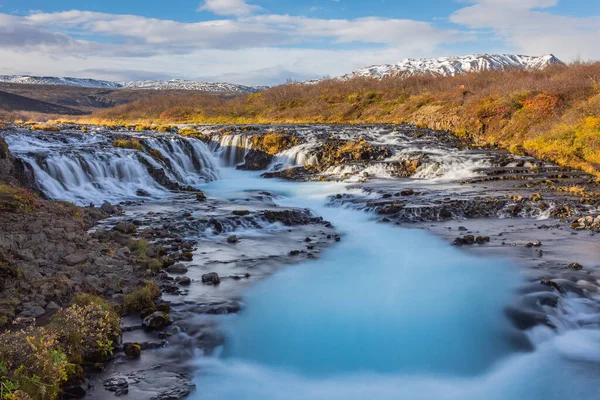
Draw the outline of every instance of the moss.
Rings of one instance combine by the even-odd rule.
[[[153,158],[164,162],[166,159],[162,153],[159,150],[155,149],[149,149],[148,152]]]
[[[31,125],[30,129],[33,130],[43,131],[54,132],[59,132],[60,130],[59,126],[44,124],[34,124],[36,125]]]
[[[133,252],[134,252],[140,256],[145,254],[148,249],[149,249],[150,245],[145,239],[141,239],[137,240],[131,240],[128,245],[129,250]]]
[[[140,141],[132,138],[133,139],[118,139],[113,141],[113,146],[115,147],[131,149],[142,151],[143,147]]]
[[[155,299],[159,297],[161,293],[160,288],[153,281],[145,281],[142,287],[127,295],[124,297],[123,311],[127,314],[132,314],[150,308],[154,308],[155,304]]]

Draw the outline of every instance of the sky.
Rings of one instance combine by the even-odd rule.
[[[512,53],[530,55],[554,54],[564,62],[600,60],[600,0],[247,0],[0,0],[0,74],[17,75],[68,76],[113,80],[162,79],[175,78],[256,85],[275,85],[283,82],[342,75],[355,69],[375,64],[395,63],[407,58],[435,57],[484,53]]]

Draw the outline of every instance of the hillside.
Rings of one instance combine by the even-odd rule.
[[[7,111],[23,111],[48,114],[71,115],[82,115],[86,113],[83,111],[54,104],[43,101],[37,100],[7,92],[0,91],[0,110]]]
[[[381,79],[355,78],[346,81],[327,80],[314,85],[290,84],[272,88],[256,94],[229,99],[217,99],[204,96],[193,98],[187,96],[144,99],[133,103],[96,113],[86,121],[100,123],[148,122],[163,123],[187,122],[198,123],[408,123],[430,128],[450,131],[460,136],[469,137],[475,144],[503,146],[517,152],[525,152],[600,175],[600,63],[591,64],[557,65],[542,70],[524,71],[487,71],[451,77],[417,76],[406,78],[385,76]]]

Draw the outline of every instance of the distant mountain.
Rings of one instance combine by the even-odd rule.
[[[253,93],[259,91],[260,88],[234,84],[191,81],[178,79],[164,80],[118,81],[120,82],[80,78],[60,77],[16,76],[17,75],[0,75],[0,82],[17,84],[56,85],[88,88],[113,89],[121,89],[125,88],[132,89],[161,90],[188,90],[192,91],[240,93]]]
[[[464,56],[415,59],[406,59],[396,64],[387,64],[375,65],[359,69],[335,79],[345,80],[357,77],[365,77],[380,78],[392,75],[406,77],[421,75],[448,76],[453,76],[471,72],[477,72],[489,70],[498,70],[502,71],[515,70],[530,70],[541,69],[554,64],[564,64],[552,54],[537,57],[531,56],[503,54],[477,54]],[[319,82],[314,80],[305,83],[314,83]]]

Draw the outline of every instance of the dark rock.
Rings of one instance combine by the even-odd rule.
[[[191,280],[189,277],[185,276],[178,276],[175,281],[180,285],[183,286],[188,286],[191,284]]]
[[[69,266],[73,266],[85,262],[87,258],[87,255],[82,253],[78,253],[80,254],[72,254],[64,257],[63,259],[65,263]]]
[[[163,312],[157,311],[148,316],[144,319],[142,324],[145,328],[152,329],[160,329],[165,327],[173,323],[172,318],[167,314]]]
[[[301,251],[297,250],[293,250],[289,252],[289,255],[292,256],[296,256],[300,255]]]
[[[411,196],[415,194],[414,190],[412,189],[408,189],[400,191],[400,195],[403,196]]]
[[[124,352],[127,357],[136,359],[140,357],[141,353],[141,345],[137,343],[124,343],[123,348]]]
[[[117,375],[107,379],[103,382],[103,386],[107,391],[114,392],[117,397],[123,395],[128,394],[128,389],[129,385],[126,377],[121,375]]]
[[[155,310],[163,312],[168,313],[171,311],[171,306],[170,304],[166,302],[161,302],[163,303],[157,303],[155,306]]]
[[[157,395],[150,398],[150,400],[178,400],[188,397],[195,385],[190,382],[186,382],[180,386],[172,387],[161,392]]]
[[[232,211],[232,214],[238,216],[246,216],[250,214],[251,213],[247,210],[236,210]]]
[[[196,200],[200,202],[206,201],[207,197],[206,196],[203,192],[200,192],[196,194]]]
[[[577,270],[578,271],[583,269],[583,266],[581,264],[577,263],[572,263],[568,265],[568,268],[573,270]]]
[[[202,282],[209,285],[219,285],[221,281],[219,276],[216,272],[213,272],[202,275]]]
[[[130,234],[135,233],[137,229],[135,225],[132,223],[123,221],[123,222],[118,223],[113,229],[114,230],[121,233],[126,234]]]
[[[544,313],[526,310],[519,309],[510,307],[505,310],[505,313],[509,319],[513,322],[517,328],[523,330],[527,330],[532,328],[538,325],[544,325],[548,326],[553,327]]]
[[[89,392],[92,388],[92,385],[90,381],[86,379],[82,383],[65,387],[62,391],[63,399],[77,399],[85,397]]]
[[[181,263],[177,263],[167,268],[167,272],[169,273],[176,274],[184,274],[188,272],[188,267],[185,265]]]
[[[490,237],[484,236],[478,236],[476,239],[476,243],[478,244],[482,244],[489,243],[490,241]]]
[[[149,197],[151,196],[150,193],[143,189],[137,189],[136,191],[136,195],[142,197]]]
[[[559,291],[561,291],[561,289],[559,285],[555,281],[547,279],[543,279],[540,283],[544,285],[553,287],[554,288]]]
[[[263,151],[252,149],[247,152],[245,159],[245,163],[237,167],[237,169],[244,170],[251,170],[256,171],[263,170],[267,169],[273,160],[273,156]]]
[[[232,235],[227,238],[227,242],[231,244],[235,244],[236,243],[240,241],[236,235]]]
[[[219,234],[222,233],[224,229],[222,223],[215,219],[211,219],[208,224],[208,226],[212,226],[215,234]]]

